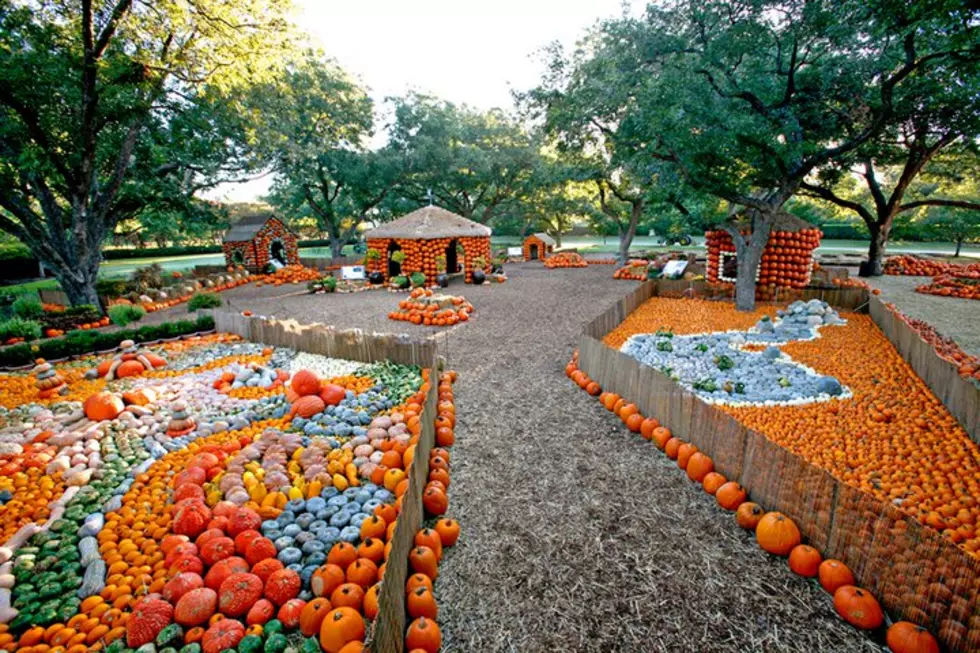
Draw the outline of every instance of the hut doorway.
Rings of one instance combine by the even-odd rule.
[[[461,257],[462,247],[456,239],[452,239],[447,246],[445,251],[446,263],[446,273],[451,275],[459,272],[461,267],[460,263],[462,256]]]
[[[392,259],[394,253],[401,251],[401,247],[393,240],[388,244],[387,255],[387,277],[390,278],[401,275],[401,262]]]
[[[537,260],[539,257],[539,250],[537,244],[530,244],[529,247],[529,256],[530,260]]]
[[[287,265],[287,256],[285,247],[281,240],[276,239],[270,244],[270,259],[278,262],[283,265]]]

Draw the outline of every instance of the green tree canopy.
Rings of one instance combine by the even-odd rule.
[[[215,123],[232,113],[237,92],[244,84],[273,78],[276,62],[292,45],[289,0],[247,0],[231,3],[220,0],[0,0],[0,208],[0,228],[24,242],[34,255],[50,267],[73,303],[97,303],[94,287],[103,243],[120,220],[133,216],[165,195],[185,201],[197,189],[247,173],[254,165],[248,148],[239,148]],[[244,138],[240,121],[233,120],[230,129]]]
[[[465,217],[485,224],[490,222],[500,207],[523,191],[540,162],[540,145],[531,133],[501,110],[482,112],[419,94],[411,94],[404,98],[393,99],[393,121],[389,130],[391,148],[401,157],[404,173],[399,186],[399,196],[418,205],[428,204],[430,190],[434,202]]]

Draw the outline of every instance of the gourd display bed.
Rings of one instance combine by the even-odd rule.
[[[437,417],[423,410],[431,383],[428,370],[386,362],[366,364],[249,343],[236,336],[218,333],[116,355],[151,360],[135,374],[108,374],[114,354],[55,365],[41,364],[32,372],[0,375],[0,539],[0,649],[11,651],[185,651],[189,652],[319,650],[354,650],[377,615],[379,590],[423,420]],[[443,448],[429,463],[437,482],[426,487],[424,504],[432,517],[445,513],[449,453]],[[451,445],[454,416],[450,379],[440,381],[439,443]],[[459,533],[454,521],[426,540],[431,548],[451,545]],[[412,626],[424,642],[438,627],[430,620]]]

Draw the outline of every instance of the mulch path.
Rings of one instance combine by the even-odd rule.
[[[940,296],[914,292],[915,288],[931,282],[932,277],[912,276],[895,276],[887,275],[866,280],[874,287],[881,289],[881,298],[886,301],[895,303],[899,310],[911,317],[923,320],[931,324],[942,334],[951,337],[966,353],[980,357],[980,303],[976,300]]]
[[[507,284],[477,287],[454,284],[447,291],[462,294],[476,306],[473,320],[448,332],[440,351],[460,376],[454,390],[459,408],[449,513],[463,525],[460,541],[444,558],[436,586],[445,651],[595,652],[710,651],[879,651],[880,647],[835,616],[830,597],[815,584],[791,574],[785,560],[770,556],[677,467],[569,381],[563,373],[583,325],[636,285],[612,279],[613,266],[547,270],[539,263],[509,265]],[[233,309],[369,331],[426,334],[446,329],[415,327],[386,318],[404,295],[376,292],[342,295],[281,297],[290,289],[247,286],[222,293]]]

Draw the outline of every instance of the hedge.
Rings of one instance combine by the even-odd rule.
[[[214,318],[209,315],[199,315],[196,320],[181,320],[146,326],[135,329],[126,329],[110,332],[101,332],[94,330],[74,330],[62,337],[51,339],[35,344],[20,344],[0,350],[0,366],[9,367],[18,367],[26,365],[38,358],[53,360],[117,348],[123,340],[131,339],[137,342],[144,342],[176,337],[202,331],[208,331],[215,328]]]

